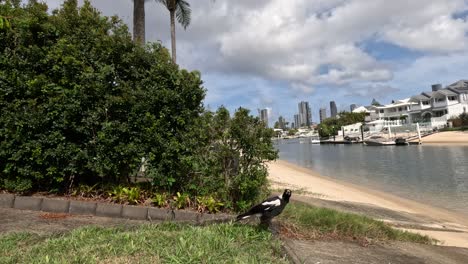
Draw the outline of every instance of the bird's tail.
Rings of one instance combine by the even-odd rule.
[[[245,214],[241,214],[237,216],[235,222],[236,220],[236,222],[247,218],[251,216],[252,215],[247,214],[249,213],[243,213]]]

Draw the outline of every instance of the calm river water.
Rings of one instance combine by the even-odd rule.
[[[468,215],[468,146],[462,146],[396,146],[374,147],[359,144],[349,145],[324,145],[301,143],[297,140],[282,140],[276,146],[280,152],[280,159],[305,167],[310,168],[325,176],[380,190],[417,201],[452,210]]]

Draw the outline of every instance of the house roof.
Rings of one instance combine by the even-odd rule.
[[[431,96],[435,93],[431,91],[429,92],[423,92],[422,95],[424,95],[428,97],[433,97]]]
[[[427,95],[423,93],[422,94],[413,96],[410,99],[410,101],[413,102],[425,101],[431,98]]]
[[[447,86],[447,88],[451,88],[463,90],[468,90],[468,80],[460,80],[456,82]]]
[[[394,103],[382,106],[375,106],[375,108],[380,109],[385,109],[397,107],[409,105],[414,104],[414,102],[410,101],[410,98],[405,98],[407,99],[398,100]]]
[[[445,96],[454,96],[460,93],[457,93],[449,89],[445,88],[446,89],[441,89],[433,93],[435,94],[433,95],[437,94],[441,94]]]
[[[356,108],[351,112],[355,113],[366,112],[370,112],[366,107],[362,106]]]
[[[410,98],[404,98],[406,99],[396,100],[396,103],[408,103],[410,100]]]

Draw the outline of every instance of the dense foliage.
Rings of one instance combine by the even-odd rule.
[[[264,123],[258,118],[250,115],[247,109],[239,108],[232,117],[226,108],[221,107],[214,113],[206,112],[200,120],[202,123],[200,132],[204,134],[204,146],[199,148],[193,160],[194,170],[189,187],[198,195],[204,195],[214,193],[225,201],[232,202],[236,209],[244,209],[261,196],[267,191],[267,172],[266,162],[277,158],[277,152],[274,148],[271,139],[274,135],[274,130],[266,128]]]
[[[178,165],[184,156],[192,154],[196,144],[188,135],[197,118],[203,110],[202,103],[205,93],[198,73],[180,70],[172,63],[167,50],[158,44],[142,47],[134,44],[126,26],[119,19],[102,17],[88,2],[78,9],[76,0],[65,1],[63,8],[49,16],[46,5],[33,2],[24,7],[13,6],[8,2],[0,6],[0,14],[11,17],[11,28],[0,32],[0,168],[4,187],[21,191],[32,189],[55,189],[62,190],[74,182],[94,182],[99,180],[117,182],[123,181],[138,171],[142,157],[148,157],[154,173],[179,177],[186,174],[186,167]]]
[[[365,113],[342,112],[340,112],[337,118],[329,118],[322,121],[318,126],[319,135],[322,137],[327,137],[331,136],[336,135],[338,131],[340,131],[342,126],[350,125],[351,124],[360,123],[364,122],[365,118]]]
[[[452,122],[453,126],[454,127],[459,128],[457,127],[461,127],[463,130],[468,129],[468,113],[463,113],[458,116],[454,117],[453,117],[449,120]]]
[[[181,70],[173,63],[167,49],[158,44],[141,45],[133,43],[124,22],[115,17],[104,17],[87,2],[79,8],[76,0],[66,0],[61,9],[48,13],[46,5],[33,1],[22,7],[19,1],[5,1],[0,4],[0,14],[3,20],[8,17],[8,25],[0,29],[0,188],[20,192],[39,191],[72,192],[93,189],[92,193],[103,193],[102,184],[114,184],[109,193],[111,198],[118,201],[125,199],[132,203],[138,203],[144,193],[157,191],[170,197],[180,191],[179,201],[187,200],[184,195],[196,196],[204,204],[224,204],[233,208],[243,209],[259,198],[266,187],[267,170],[265,162],[278,156],[271,143],[272,131],[245,109],[238,109],[232,117],[224,107],[214,113],[205,111],[202,103],[205,93],[199,73]],[[131,178],[140,172],[143,164],[145,168],[145,177],[151,180],[150,190],[128,187]]]

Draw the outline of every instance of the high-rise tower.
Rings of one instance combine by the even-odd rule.
[[[330,109],[331,117],[336,117],[337,115],[337,110],[336,103],[334,101],[330,101]]]

